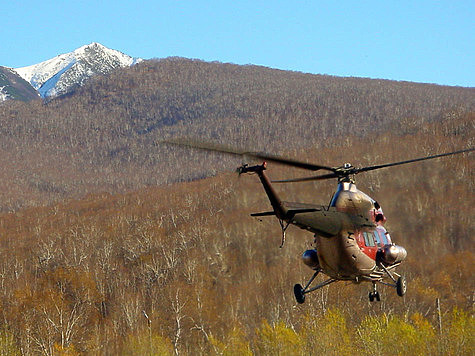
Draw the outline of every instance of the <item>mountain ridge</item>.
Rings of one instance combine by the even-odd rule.
[[[106,74],[117,68],[130,66],[142,61],[142,59],[129,56],[119,51],[108,48],[96,42],[82,46],[71,52],[62,54],[48,60],[33,65],[12,69],[21,77],[32,85],[39,93],[42,98],[49,98],[66,94],[71,92],[78,87],[82,85],[91,77],[98,74]]]

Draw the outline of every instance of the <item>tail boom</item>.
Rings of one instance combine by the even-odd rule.
[[[274,212],[278,219],[283,220],[288,216],[288,209],[284,207],[284,205],[278,196],[265,172],[267,164],[264,161],[262,165],[250,166],[245,165],[240,167],[238,170],[239,173],[256,173],[258,176],[262,184],[270,202],[273,208]]]

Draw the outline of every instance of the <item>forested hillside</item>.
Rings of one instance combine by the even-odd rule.
[[[369,284],[337,283],[309,295],[305,304],[299,306],[293,298],[292,285],[307,280],[312,271],[301,262],[300,255],[312,242],[312,234],[295,228],[289,228],[286,246],[280,250],[280,228],[274,218],[253,219],[248,213],[267,210],[269,204],[255,176],[241,176],[228,172],[204,180],[143,189],[125,194],[92,194],[80,200],[69,200],[46,207],[30,208],[0,215],[0,299],[2,315],[0,349],[3,354],[17,354],[172,355],[297,355],[320,354],[347,355],[361,354],[378,355],[473,355],[475,350],[473,311],[474,278],[473,223],[474,160],[472,153],[358,175],[358,186],[382,204],[393,240],[407,248],[408,258],[401,269],[409,281],[408,293],[401,299],[392,288],[381,288],[382,302],[368,303]],[[383,163],[473,146],[474,115],[449,115],[430,123],[391,124],[377,134],[328,138],[325,144],[300,152],[300,158],[329,165],[337,165],[348,161],[356,165]],[[283,199],[326,204],[337,182],[317,182],[276,186]],[[271,178],[290,177],[305,173],[271,164],[268,171]],[[198,165],[211,170],[204,153],[194,153]],[[435,303],[437,297],[441,302],[440,322]]]
[[[439,122],[474,111],[475,105],[474,89],[357,78],[342,78],[282,71],[262,67],[203,62],[178,58],[143,62],[131,68],[116,70],[108,76],[97,77],[73,94],[44,103],[40,101],[26,103],[9,101],[0,105],[0,181],[3,187],[0,197],[0,210],[10,211],[26,206],[42,205],[73,197],[77,198],[93,192],[122,192],[140,188],[206,176],[235,166],[228,159],[197,156],[195,152],[185,152],[157,143],[167,137],[190,137],[229,143],[255,150],[292,154],[303,148],[327,146],[330,138],[336,137],[343,142],[350,136],[370,137],[384,131],[402,133],[430,122]]]
[[[270,152],[335,167],[350,161],[355,166],[379,164],[474,147],[475,89],[353,78],[342,78],[281,71],[265,68],[171,58],[144,62],[93,80],[72,94],[46,102],[7,102],[0,104],[0,211],[0,353],[14,355],[146,355],[220,355],[401,354],[474,355],[475,349],[473,313],[474,293],[473,217],[474,167],[473,153],[357,175],[357,186],[382,204],[393,241],[408,248],[408,258],[401,269],[409,281],[408,293],[402,299],[390,288],[380,289],[382,302],[368,303],[369,285],[339,282],[309,295],[305,304],[296,304],[291,287],[308,279],[312,271],[301,262],[299,255],[311,245],[312,234],[290,227],[285,248],[280,249],[280,227],[274,218],[253,219],[249,213],[269,210],[269,204],[256,177],[232,173],[241,160],[162,144],[164,138],[188,137]],[[275,186],[283,200],[327,204],[337,182],[328,181]],[[271,178],[291,178],[309,173],[270,164],[268,172]],[[437,298],[442,302],[440,316],[434,304]]]

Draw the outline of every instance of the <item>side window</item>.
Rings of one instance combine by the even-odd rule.
[[[381,244],[380,239],[380,237],[377,230],[373,231],[374,236],[378,246],[379,245]]]
[[[364,239],[366,247],[367,246],[375,246],[374,241],[371,233],[363,232]]]

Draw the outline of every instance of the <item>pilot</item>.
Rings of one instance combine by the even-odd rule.
[[[383,212],[381,207],[377,201],[374,201],[374,206],[375,210],[374,212],[376,227],[377,229],[382,231],[386,237],[389,244],[391,244],[391,238],[389,234],[383,225],[386,221],[387,220]]]
[[[374,209],[375,207],[374,213],[374,217],[376,224],[377,225],[382,226],[386,221],[386,217],[385,217],[381,207],[377,201],[374,201]]]

